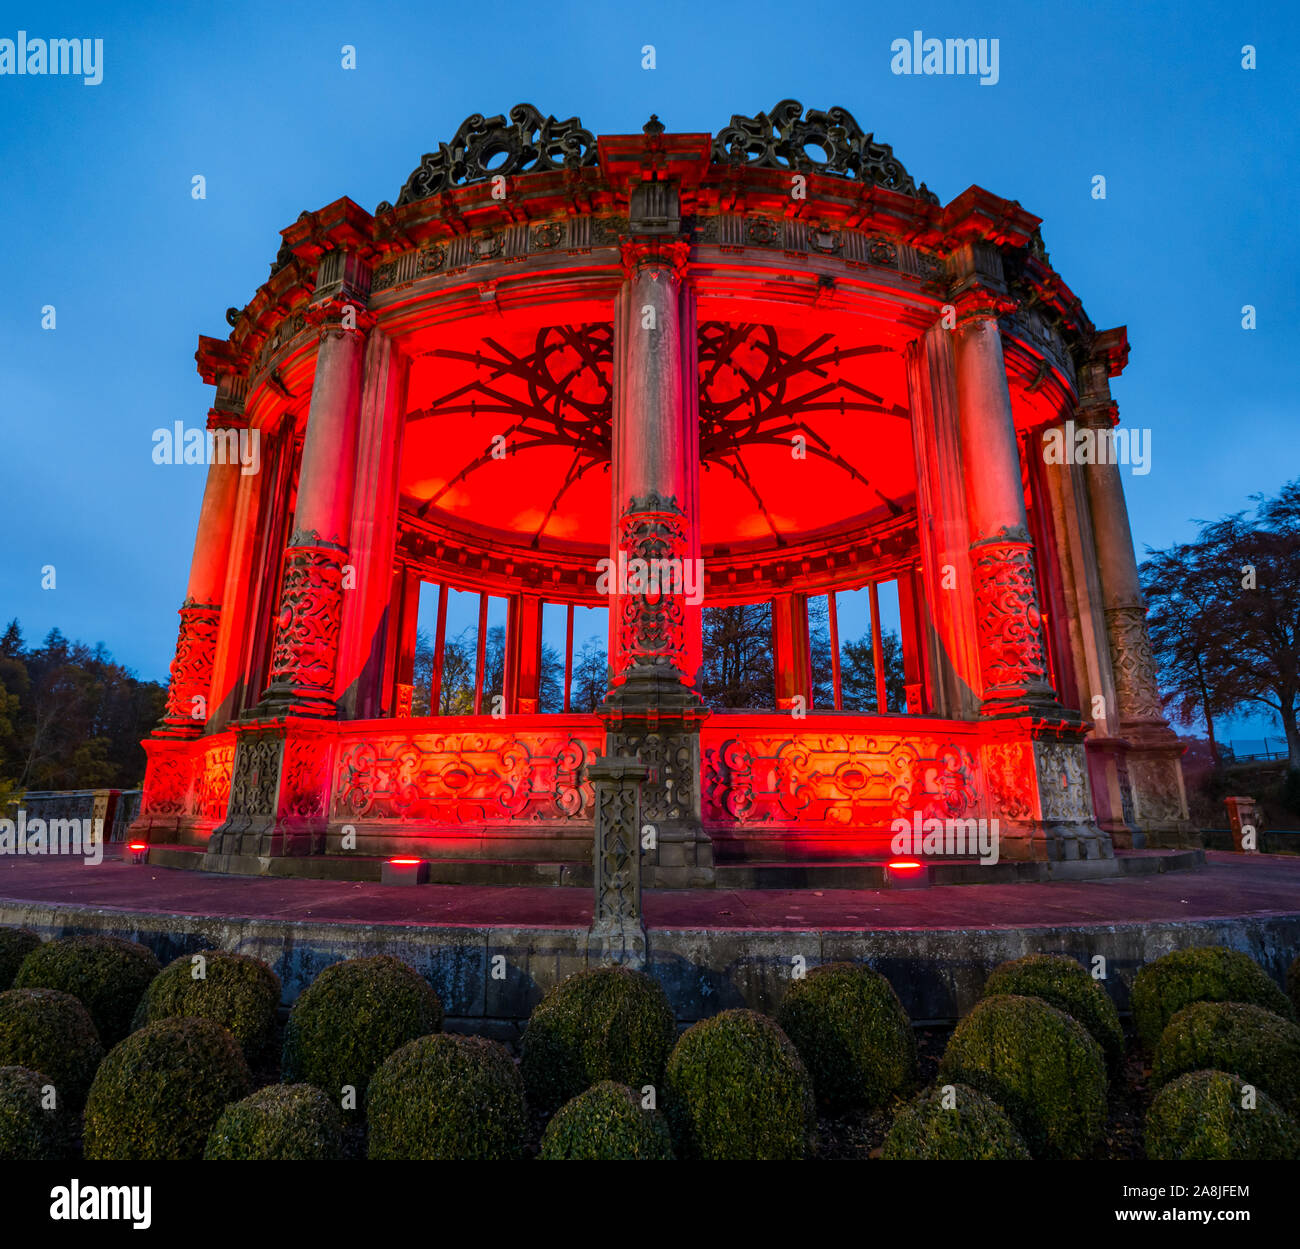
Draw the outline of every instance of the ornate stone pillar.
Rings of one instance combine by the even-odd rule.
[[[357,261],[348,264],[349,281],[341,290],[313,303],[310,314],[321,326],[316,367],[303,450],[293,530],[285,553],[284,574],[268,686],[258,707],[261,713],[327,716],[336,715],[337,658],[345,579],[350,592],[356,585],[349,547],[356,478],[360,392],[368,317],[363,308],[369,274]],[[330,252],[322,259],[318,293],[331,257],[341,253]]]
[[[1114,855],[1110,839],[1095,823],[1080,717],[1061,706],[1049,681],[1033,542],[1028,526],[1021,464],[998,318],[1016,307],[1006,290],[999,250],[981,236],[965,242],[953,256],[954,284],[950,298],[957,311],[956,372],[960,441],[965,479],[972,593],[981,673],[981,718],[985,721],[984,768],[1004,859],[1104,859]]]
[[[982,716],[1018,715],[1058,706],[1048,678],[1033,549],[1024,504],[1018,450],[997,317],[1012,304],[987,287],[970,286],[960,300],[956,348],[958,403],[971,545],[969,550],[976,628],[983,688],[980,709]]]
[[[923,331],[908,351],[908,373],[917,486],[919,543],[921,554],[921,596],[917,606],[920,638],[927,657],[925,668],[929,676],[929,708],[936,716],[974,720],[979,714],[980,670],[968,557],[970,542],[967,520],[952,332],[936,324]]]
[[[1119,467],[1109,455],[1106,463],[1084,464],[1113,677],[1119,734],[1128,742],[1127,771],[1132,793],[1133,821],[1154,844],[1178,844],[1189,832],[1187,803],[1180,762],[1184,748],[1164,717],[1156,666],[1146,625],[1146,615]],[[1099,334],[1091,352],[1081,363],[1078,426],[1108,439],[1118,419],[1118,410],[1110,395],[1109,378],[1119,374],[1127,357],[1127,337],[1122,329]]]
[[[651,769],[633,759],[605,757],[595,760],[586,770],[595,790],[594,896],[593,921],[588,933],[588,961],[594,965],[619,964],[639,969],[645,965],[647,950],[641,907],[641,821],[640,793]]]
[[[1087,489],[1083,476],[1085,467],[1071,463],[1043,463],[1043,481],[1058,540],[1062,595],[1076,690],[1061,693],[1063,700],[1077,706],[1092,726],[1085,741],[1091,789],[1099,823],[1119,849],[1140,848],[1144,841],[1132,823],[1133,810],[1126,758],[1127,743],[1120,736],[1105,617]]]
[[[385,706],[384,670],[389,631],[396,627],[390,608],[392,574],[397,528],[400,454],[405,418],[404,404],[407,364],[390,338],[379,329],[372,329],[366,342],[357,445],[357,471],[351,532],[348,544],[355,575],[355,588],[345,594],[339,645],[338,678],[340,716],[351,720],[381,717]]]
[[[607,755],[637,758],[651,769],[642,792],[642,817],[655,831],[645,864],[648,883],[665,887],[713,883],[712,847],[700,824],[699,724],[707,713],[693,687],[699,605],[687,602],[685,562],[698,551],[698,514],[691,514],[698,460],[698,423],[684,397],[698,370],[692,299],[684,281],[690,242],[681,234],[677,194],[671,183],[641,182],[631,193],[629,234],[622,241],[625,277],[615,302],[614,420],[611,558],[614,568],[610,614],[610,652],[614,675],[611,691],[599,710],[607,729]],[[663,576],[675,570],[681,581],[663,586]],[[659,584],[636,580],[658,570]]]
[[[231,458],[224,454],[209,464],[186,595],[180,611],[181,620],[175,655],[173,659],[165,715],[156,735],[171,737],[198,737],[209,718],[213,667],[234,524],[241,465],[238,454]],[[242,416],[212,408],[208,418],[208,429],[216,434],[213,446],[225,446],[220,434],[226,430],[247,438],[247,423]]]
[[[323,851],[330,805],[338,690],[338,653],[343,594],[354,592],[356,581],[349,548],[357,473],[358,427],[365,338],[372,321],[365,309],[370,271],[353,253],[337,248],[321,256],[309,318],[321,328],[299,475],[293,529],[284,553],[282,586],[267,688],[259,704],[238,727],[227,816],[210,838],[204,862],[209,870],[266,874],[277,857],[308,855]]]

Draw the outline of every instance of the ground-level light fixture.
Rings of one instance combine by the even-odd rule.
[[[930,886],[929,868],[923,863],[913,859],[896,859],[888,862],[885,867],[886,886],[892,889],[924,889]]]
[[[415,857],[396,857],[383,861],[381,872],[381,883],[385,885],[418,885],[428,881],[428,860]]]

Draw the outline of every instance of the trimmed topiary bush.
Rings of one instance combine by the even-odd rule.
[[[105,1046],[112,1047],[130,1032],[132,1020],[140,1001],[161,966],[155,956],[142,945],[119,938],[95,935],[64,937],[43,944],[25,957],[14,983],[15,988],[49,988],[72,994],[86,1007]]]
[[[891,1096],[912,1086],[916,1078],[916,1043],[909,1020],[888,979],[869,968],[843,962],[815,968],[805,979],[793,982],[775,1018],[796,1048],[812,1080],[817,1100],[830,1109],[874,1108],[885,1104]]]
[[[197,1017],[210,1019],[230,1029],[251,1062],[263,1058],[274,1039],[276,1012],[281,996],[280,980],[263,961],[241,954],[213,950],[197,955],[184,955],[168,965],[150,984],[136,1016],[137,1027],[171,1017]],[[195,978],[196,968],[204,972],[203,978]]]
[[[1034,1157],[1079,1159],[1091,1155],[1105,1126],[1107,1077],[1103,1052],[1082,1025],[1062,1011],[1035,997],[1000,995],[982,999],[955,1028],[939,1067],[938,1083],[964,1083],[987,1095],[1006,1111],[1021,1132]]]
[[[337,1100],[347,1085],[356,1090],[356,1111],[361,1111],[370,1077],[387,1058],[407,1042],[440,1030],[443,1014],[442,1005],[434,990],[415,970],[389,955],[343,961],[326,968],[298,998],[289,1015],[283,1050],[283,1080],[310,1083]]]
[[[736,1009],[696,1023],[681,1036],[670,1055],[665,1071],[664,1099],[678,1155],[691,1158],[762,1160],[803,1158],[812,1150],[815,1114],[812,1082],[794,1046],[774,1021],[753,1011]]]
[[[1146,1117],[1145,1138],[1147,1157],[1156,1160],[1300,1160],[1300,1126],[1269,1096],[1257,1088],[1253,1110],[1243,1107],[1244,1083],[1237,1076],[1213,1069],[1186,1073],[1159,1090]]]
[[[1259,1006],[1294,1022],[1295,1014],[1287,998],[1262,969],[1245,954],[1222,947],[1197,947],[1173,952],[1140,969],[1135,978],[1131,994],[1131,1006],[1139,1039],[1148,1050],[1153,1050],[1172,1017],[1186,1006],[1201,1001],[1239,1002]]]
[[[0,1066],[15,1065],[38,1071],[47,1076],[69,1109],[80,1110],[104,1052],[96,1029],[85,1007],[70,994],[48,989],[15,989],[0,994]]]
[[[204,1156],[208,1160],[229,1161],[332,1160],[341,1157],[343,1144],[343,1118],[335,1105],[321,1090],[307,1084],[281,1085],[266,1087],[224,1108],[208,1136]]]
[[[578,972],[550,990],[533,1011],[522,1041],[521,1070],[532,1106],[548,1112],[600,1081],[611,1080],[636,1088],[659,1084],[676,1035],[675,1016],[662,988],[650,977],[623,967],[607,967]]]
[[[53,1082],[37,1072],[18,1066],[0,1067],[0,1161],[59,1160],[69,1156],[72,1139],[72,1114],[56,1089],[54,1105],[46,1107],[44,1088]]]
[[[13,981],[23,961],[30,952],[41,945],[41,939],[37,934],[25,928],[9,927],[0,927],[0,991],[5,991],[13,987]]]
[[[565,1104],[550,1121],[542,1138],[540,1156],[541,1160],[670,1160],[674,1158],[670,1133],[665,1121],[657,1111],[642,1108],[639,1094],[627,1086],[613,1081],[602,1081]]]
[[[1103,1051],[1111,1075],[1117,1074],[1122,1066],[1124,1055],[1124,1037],[1116,1007],[1104,988],[1081,964],[1066,956],[1037,954],[1003,963],[991,973],[984,989],[984,996],[1015,995],[1039,998],[1069,1015],[1084,1026]]]
[[[1193,1070],[1214,1069],[1231,1073],[1264,1090],[1291,1115],[1300,1115],[1300,1028],[1263,1008],[1242,1003],[1200,1002],[1187,1007],[1176,1014],[1162,1035],[1154,1054],[1152,1080],[1159,1086]]]
[[[1008,1115],[992,1100],[968,1085],[950,1085],[951,1094],[940,1088],[929,1089],[898,1114],[884,1142],[881,1157],[887,1160],[1029,1160],[1031,1155],[1020,1133]]]
[[[369,1158],[385,1160],[507,1160],[520,1158],[527,1124],[523,1081],[504,1046],[483,1038],[450,1034],[437,1034],[419,1038],[403,1046],[383,1063],[371,1079],[367,1104],[369,1128]]]
[[[84,1128],[84,1156],[91,1160],[189,1160],[202,1158],[208,1137],[224,1106],[249,1095],[252,1080],[239,1045],[227,1029],[205,1018],[174,1018],[150,1024],[118,1044],[101,1063],[87,1098]]]

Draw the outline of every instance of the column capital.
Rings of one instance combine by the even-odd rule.
[[[207,413],[206,427],[210,432],[219,429],[232,429],[243,430],[249,428],[249,421],[246,415],[241,411],[227,410],[212,406]]]
[[[619,239],[623,270],[629,280],[645,269],[668,268],[679,281],[685,277],[689,265],[690,241],[684,236],[657,236],[651,235],[624,236]]]
[[[364,306],[341,298],[331,298],[311,305],[304,311],[307,324],[317,330],[319,339],[354,337],[364,342],[377,323],[377,317]]]
[[[961,290],[950,294],[950,301],[957,310],[959,328],[981,321],[996,321],[999,317],[1015,312],[1020,305],[1017,299],[991,285],[975,282],[966,286]]]

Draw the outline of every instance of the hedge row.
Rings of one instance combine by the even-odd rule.
[[[1124,1062],[1123,1036],[1111,998],[1080,964],[1059,956],[1029,956],[994,969],[981,1000],[953,1030],[934,1085],[904,1105],[916,1082],[918,1055],[910,1022],[889,982],[869,968],[842,963],[821,967],[791,986],[775,1018],[729,1009],[676,1035],[673,1011],[657,982],[621,967],[581,972],[552,989],[532,1012],[517,1065],[503,1046],[481,1038],[441,1034],[442,1002],[419,974],[390,956],[341,962],[325,969],[294,1003],[284,1035],[283,1083],[253,1092],[250,1065],[269,1056],[280,982],[258,959],[216,951],[180,958],[163,970],[144,947],[111,937],[73,937],[41,944],[32,933],[0,929],[0,999],[0,1157],[67,1157],[77,1111],[85,1104],[83,1145],[86,1158],[324,1159],[342,1155],[346,1120],[366,1123],[370,1158],[518,1158],[524,1152],[530,1109],[549,1118],[540,1148],[543,1159],[804,1158],[813,1152],[817,1104],[832,1112],[900,1106],[882,1149],[884,1158],[1087,1158],[1097,1151],[1107,1116],[1107,1083]],[[1300,1036],[1292,1003],[1251,960],[1233,951],[1211,948],[1175,952],[1141,969],[1132,987],[1135,1028],[1152,1055],[1153,1100],[1145,1128],[1150,1157],[1295,1157],[1300,1130]],[[1291,993],[1300,979],[1300,958],[1287,973]]]

